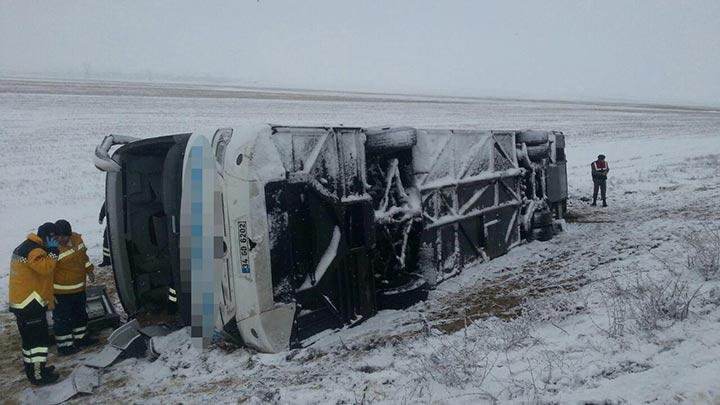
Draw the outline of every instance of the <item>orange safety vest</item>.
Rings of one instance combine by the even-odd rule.
[[[593,165],[593,169],[599,171],[608,169],[608,165],[607,161],[606,161],[597,160],[592,163]]]
[[[53,297],[53,275],[57,262],[58,256],[47,251],[41,238],[34,234],[29,234],[26,240],[15,249],[12,255],[9,282],[9,303],[11,309],[22,310],[35,300],[42,306],[48,306],[51,310],[54,306]]]
[[[78,293],[85,290],[85,282],[87,274],[94,269],[94,268],[87,255],[87,250],[83,241],[81,235],[73,232],[71,236],[69,245],[61,245],[57,266],[54,273],[54,293],[58,295]]]

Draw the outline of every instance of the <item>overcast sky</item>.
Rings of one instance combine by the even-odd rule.
[[[176,80],[180,77],[197,80],[226,79],[239,84],[282,87],[477,96],[639,101],[720,106],[720,0],[655,1],[605,0],[489,1],[407,0],[385,1],[298,0],[166,1],[56,1],[0,0],[0,76],[23,75],[86,78]]]

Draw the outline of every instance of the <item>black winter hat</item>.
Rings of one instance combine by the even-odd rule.
[[[55,224],[51,222],[46,222],[39,227],[37,232],[37,236],[44,240],[49,237],[54,236],[58,234],[58,232],[57,228]]]
[[[57,231],[58,235],[65,236],[71,236],[72,234],[72,229],[70,224],[67,220],[61,219],[57,221],[54,224],[57,229]]]
[[[605,155],[601,154],[599,156],[598,154],[598,159],[603,160],[606,158]]]

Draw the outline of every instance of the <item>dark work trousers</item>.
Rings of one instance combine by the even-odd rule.
[[[15,315],[18,328],[22,342],[22,355],[25,370],[27,377],[30,381],[39,381],[42,377],[42,370],[47,360],[50,341],[48,326],[46,315],[47,307],[40,304],[36,301],[31,301],[25,308],[21,309],[12,308],[11,311]]]
[[[598,195],[598,191],[600,191],[602,200],[606,202],[606,184],[607,180],[606,178],[602,178],[594,177],[593,180],[594,185],[593,194],[593,201],[596,202],[597,200]]]
[[[86,293],[82,292],[70,294],[56,294],[55,297],[56,304],[53,313],[53,329],[58,349],[73,346],[74,342],[84,338],[87,330],[88,317],[85,306],[86,302]]]

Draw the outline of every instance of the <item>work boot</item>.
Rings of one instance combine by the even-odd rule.
[[[591,206],[596,206],[597,204],[595,200],[591,203]]]
[[[54,367],[52,370],[48,367],[45,367],[45,363],[39,363],[42,364],[41,374],[42,378],[42,383],[44,384],[48,384],[53,383],[57,381],[59,377],[59,374],[54,371]]]
[[[27,379],[32,383],[35,384],[36,379],[34,373],[34,364],[36,363],[24,363],[24,367]],[[38,378],[41,378],[41,375],[39,375]]]
[[[109,259],[110,258],[104,258],[102,262],[98,264],[97,263],[97,267],[104,267],[112,265]]]
[[[603,207],[607,207],[608,206],[605,200],[603,200],[603,204],[602,205]]]
[[[82,348],[94,345],[98,343],[99,341],[100,340],[94,337],[86,336],[81,339],[76,340],[74,341],[74,345],[79,348]]]
[[[66,356],[76,354],[80,349],[76,346],[74,344],[70,346],[58,347],[58,354],[61,356]]]
[[[54,370],[49,367],[45,367],[45,363],[26,363],[25,368],[28,379],[33,385],[41,385],[50,384],[58,380],[59,374],[55,373]]]

